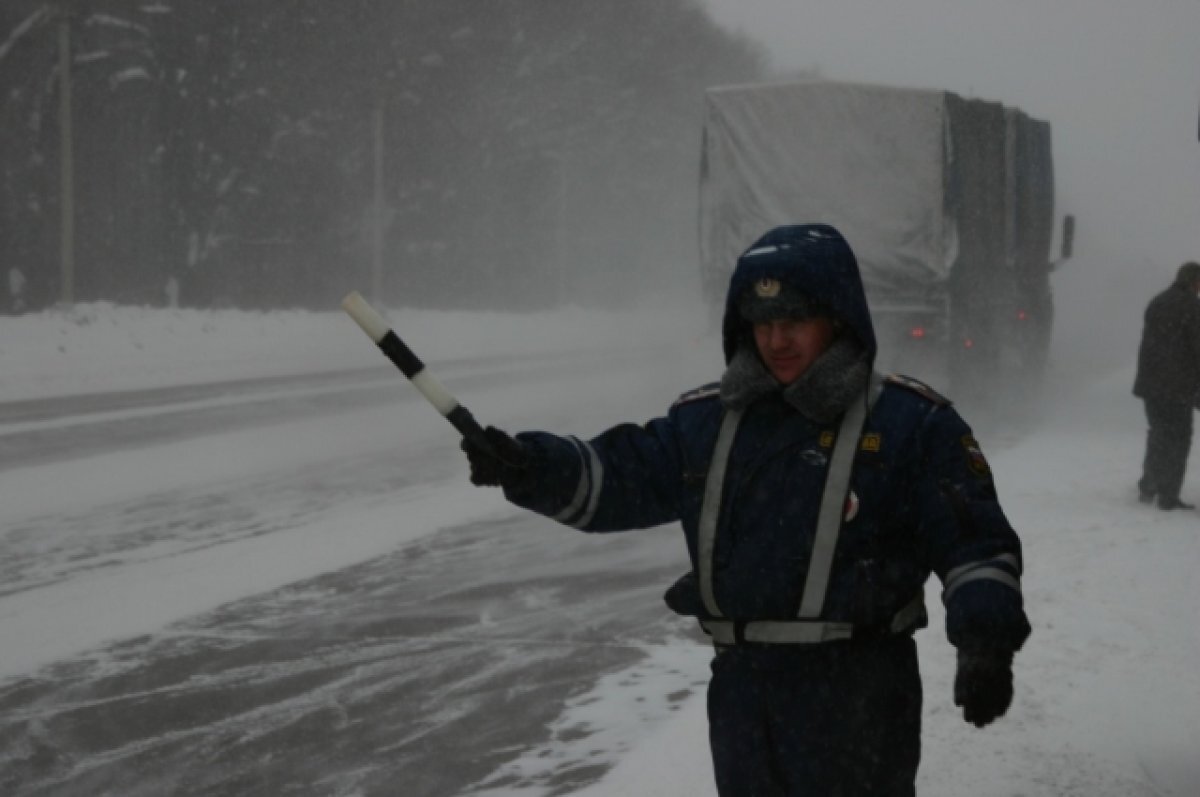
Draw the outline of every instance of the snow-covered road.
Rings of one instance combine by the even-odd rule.
[[[559,530],[543,520],[519,516],[493,492],[471,488],[451,430],[396,374],[386,380],[314,379],[225,390],[174,391],[158,403],[136,397],[63,403],[58,416],[19,405],[16,419],[0,425],[6,531],[0,539],[0,675],[7,677],[0,689],[0,787],[7,793],[278,793],[295,787],[325,793],[392,793],[401,779],[410,795],[453,794],[486,777],[520,749],[543,739],[565,701],[598,678],[644,660],[648,651],[679,647],[691,671],[676,669],[674,687],[644,702],[629,723],[663,716],[701,682],[705,655],[657,598],[683,566],[683,548],[667,528],[615,546]],[[663,350],[645,346],[635,350],[475,362],[439,369],[448,385],[479,407],[500,407],[496,423],[594,426],[627,402],[670,402],[655,368]],[[566,761],[532,782],[586,781],[602,771]],[[562,403],[555,387],[565,381],[599,400],[598,405]],[[619,736],[605,742],[614,761],[625,742]]]
[[[701,699],[708,653],[689,627],[663,612],[658,595],[684,558],[673,528],[600,540],[567,532],[509,509],[495,492],[471,488],[452,433],[385,365],[356,388],[289,382],[285,390],[197,396],[142,407],[86,403],[66,420],[32,410],[0,421],[0,786],[4,794],[273,793],[291,785],[311,794],[475,794],[508,797],[712,794]],[[1026,542],[1026,595],[1035,632],[1016,664],[1017,696],[1008,717],[982,731],[963,724],[952,705],[953,654],[940,633],[936,582],[928,587],[933,626],[919,635],[925,684],[924,754],[919,783],[925,797],[973,795],[1188,797],[1200,793],[1200,625],[1195,618],[1200,560],[1200,515],[1142,507],[1133,497],[1144,424],[1125,369],[1088,384],[1053,383],[1059,396],[1016,430],[984,418],[978,431],[1009,515]],[[666,351],[613,345],[599,362],[560,354],[580,341],[564,318],[542,319],[543,329],[486,341],[493,350],[534,351],[561,331],[559,355],[491,372],[447,370],[445,380],[485,422],[582,434],[660,413],[678,392],[711,378],[720,364],[714,340],[659,334]],[[78,341],[65,328],[59,353],[88,376],[60,394],[96,393],[111,376],[127,388],[164,388],[199,374],[283,376],[289,350],[268,329],[285,327],[298,364],[328,343],[329,318],[309,341],[281,319],[263,319],[264,356],[244,369],[217,366],[229,343],[214,326],[211,361],[196,353],[186,379],[146,352],[165,328],[157,315],[155,336],[129,321],[90,320]],[[28,399],[30,383],[68,387],[67,374],[47,367],[42,356],[14,360],[10,319],[0,319],[0,364],[18,379],[0,384],[0,402]],[[112,352],[142,352],[141,367],[84,351],[95,340]],[[615,319],[589,328],[591,337],[634,329]],[[355,370],[381,362],[368,350],[363,362],[327,357]],[[1184,497],[1200,498],[1200,470],[1193,468]]]

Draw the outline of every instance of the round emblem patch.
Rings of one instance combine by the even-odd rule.
[[[779,295],[782,287],[780,281],[770,278],[761,278],[755,285],[755,294],[760,298],[773,298]]]
[[[857,515],[860,505],[859,499],[852,489],[847,497],[845,506],[844,521],[847,522],[852,521]]]

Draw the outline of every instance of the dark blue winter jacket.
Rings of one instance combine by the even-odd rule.
[[[957,646],[1017,649],[1029,633],[1020,591],[1021,545],[998,503],[990,470],[969,428],[948,401],[918,382],[894,377],[886,380],[867,418],[854,460],[850,497],[838,540],[820,621],[854,624],[856,633],[911,633],[925,618],[893,626],[893,619],[921,593],[931,571],[943,580],[949,640]],[[776,392],[755,401],[744,413],[727,462],[712,560],[713,596],[722,616],[736,621],[795,620],[801,601],[829,459],[839,425],[818,425],[794,409]],[[708,469],[724,411],[715,384],[680,396],[666,415],[642,425],[621,424],[588,441],[531,431],[517,436],[534,452],[529,478],[505,491],[512,502],[588,532],[610,532],[681,521],[694,570],[699,570],[698,528]],[[791,284],[823,304],[875,359],[875,339],[854,255],[838,232],[825,226],[803,226],[775,230],[740,257],[730,287],[723,331],[727,361],[740,345],[751,345],[751,327],[736,313],[736,296],[763,276]]]

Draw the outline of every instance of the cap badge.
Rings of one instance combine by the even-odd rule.
[[[755,293],[758,298],[773,298],[779,295],[782,287],[780,281],[770,278],[761,278],[755,285]]]

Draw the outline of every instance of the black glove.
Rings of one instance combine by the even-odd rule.
[[[954,704],[962,707],[964,720],[982,728],[1004,714],[1010,706],[1013,694],[1012,652],[1007,650],[969,649],[958,649],[957,670],[954,687]]]
[[[484,436],[490,449],[464,436],[460,446],[466,454],[470,464],[470,481],[477,486],[498,486],[507,487],[516,485],[527,474],[531,458],[528,447],[497,428],[490,426],[484,430]]]
[[[707,617],[700,592],[698,580],[694,571],[689,571],[668,588],[664,594],[663,599],[669,609],[679,615],[689,617]]]

